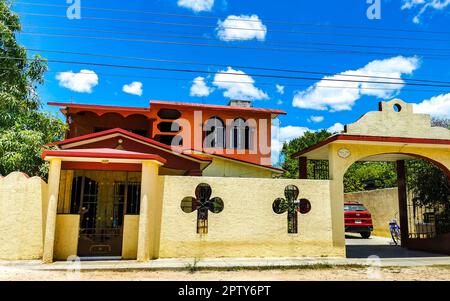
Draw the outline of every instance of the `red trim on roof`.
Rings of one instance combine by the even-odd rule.
[[[48,102],[47,104],[51,106],[67,107],[71,108],[86,109],[109,110],[108,111],[116,110],[125,111],[132,111],[138,113],[147,113],[151,110],[149,108],[141,107],[132,107],[122,106],[102,105],[82,104],[70,103]]]
[[[96,138],[112,134],[119,133],[156,146],[162,148],[166,149],[167,151],[179,153],[180,154],[197,160],[209,162],[212,160],[199,156],[192,154],[186,154],[181,152],[177,152],[169,146],[149,138],[141,136],[119,128],[112,129],[96,133],[89,134],[68,139],[52,143],[46,146],[64,145],[82,141]]]
[[[219,110],[242,111],[255,112],[264,113],[268,113],[280,115],[286,115],[286,112],[281,110],[261,108],[246,107],[219,105],[204,104],[192,103],[177,102],[163,101],[152,100],[150,103],[150,107],[153,103],[154,105],[169,106],[178,106],[176,107],[182,106],[187,107],[200,108],[214,110]]]
[[[446,145],[450,145],[450,140],[446,139],[420,138],[393,137],[376,136],[354,135],[339,134],[330,137],[325,140],[292,155],[292,158],[297,158],[303,155],[321,147],[337,140],[357,141],[380,142],[400,143],[423,144]]]
[[[126,151],[111,149],[77,149],[75,150],[47,150],[42,153],[42,158],[44,159],[49,156],[58,157],[67,157],[96,158],[119,159],[126,159],[149,160],[154,160],[164,164],[168,161],[158,155]]]
[[[250,112],[267,113],[281,115],[286,115],[286,112],[281,110],[261,108],[246,107],[242,107],[222,105],[212,105],[192,103],[161,101],[152,100],[150,104],[169,106],[186,107],[200,108],[214,110],[246,111]],[[53,106],[65,107],[78,109],[93,110],[118,111],[124,111],[138,113],[149,113],[150,109],[151,108],[139,107],[115,106],[109,105],[78,104],[74,103],[70,103],[48,102],[48,105]]]

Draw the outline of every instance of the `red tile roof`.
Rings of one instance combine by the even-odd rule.
[[[167,160],[163,158],[158,155],[135,152],[120,150],[105,148],[95,148],[91,149],[79,149],[57,150],[47,150],[42,153],[42,158],[44,159],[49,156],[58,157],[70,157],[93,158],[121,159],[153,160],[165,164]]]

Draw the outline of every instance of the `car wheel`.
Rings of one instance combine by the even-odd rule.
[[[362,232],[360,233],[362,238],[366,239],[370,238],[371,234],[371,232]]]

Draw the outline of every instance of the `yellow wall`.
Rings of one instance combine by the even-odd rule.
[[[22,173],[14,172],[3,178],[0,178],[0,259],[7,260],[14,260],[25,259],[23,260],[41,259],[43,250],[43,241],[44,207],[45,203],[41,200],[46,198],[46,194],[47,184],[38,177],[29,178]]]
[[[336,248],[332,246],[331,218],[328,181],[271,179],[231,178],[199,177],[164,177],[164,191],[161,236],[159,258],[178,257],[204,258],[213,257],[223,257],[318,256],[344,256],[344,248]],[[218,214],[209,213],[209,233],[202,237],[196,233],[196,212],[188,214],[183,212],[180,207],[182,199],[187,196],[194,196],[195,187],[200,183],[208,183],[212,188],[213,192],[212,197],[218,196],[224,200],[224,210]],[[297,185],[300,190],[300,198],[308,198],[313,206],[310,213],[298,216],[298,234],[287,234],[287,217],[286,213],[280,215],[273,213],[272,204],[277,197],[284,197],[284,188],[289,184]]]
[[[67,260],[68,257],[77,255],[78,239],[79,231],[80,215],[58,214],[56,221],[55,241],[54,250],[54,258],[57,260]]]
[[[272,178],[273,175],[277,175],[272,171],[268,170],[245,164],[237,162],[214,157],[212,162],[203,172],[203,176],[210,177],[239,177],[262,178]]]
[[[137,253],[138,234],[139,220],[139,215],[125,215],[124,218],[123,240],[122,253],[122,259],[136,259]]]
[[[345,201],[356,202],[362,203],[368,209],[372,216],[372,220],[374,228],[373,235],[379,236],[390,237],[389,223],[393,218],[400,222],[399,215],[398,188],[389,188],[387,189],[381,189],[351,193],[346,193],[344,196]]]

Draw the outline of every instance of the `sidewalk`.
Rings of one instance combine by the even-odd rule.
[[[298,258],[240,258],[206,259],[194,260],[196,259],[160,259],[142,263],[141,262],[124,260],[104,261],[92,261],[70,262],[62,261],[49,264],[44,264],[39,261],[0,261],[0,269],[24,269],[42,271],[58,271],[79,269],[83,270],[98,271],[118,271],[135,270],[139,271],[152,270],[173,270],[193,268],[222,269],[245,268],[283,268],[304,267],[308,265],[323,265],[338,266],[355,265],[368,266],[391,267],[412,267],[435,266],[443,265],[450,266],[450,257],[431,257],[409,258],[372,258],[368,259],[356,258],[308,258],[300,257]]]

